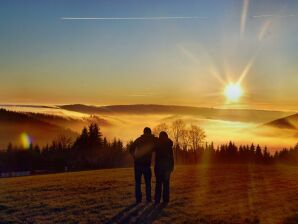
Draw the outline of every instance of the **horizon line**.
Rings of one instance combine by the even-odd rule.
[[[45,107],[55,109],[62,109],[61,106],[71,106],[78,105],[95,107],[99,107],[120,106],[137,106],[141,105],[146,106],[171,106],[182,107],[203,108],[213,109],[232,110],[248,110],[261,111],[280,112],[284,112],[297,113],[298,111],[297,109],[286,109],[286,110],[278,108],[249,108],[245,108],[237,107],[239,108],[220,106],[207,106],[189,105],[169,104],[162,104],[150,103],[146,103],[118,104],[104,104],[100,105],[96,104],[73,103],[53,104],[15,104],[17,103],[12,104],[8,104],[6,103],[2,104],[0,103],[0,109],[2,109],[1,107],[41,107],[39,108]]]

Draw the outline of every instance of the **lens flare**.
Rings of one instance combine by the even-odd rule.
[[[243,92],[241,86],[238,84],[231,83],[226,86],[225,91],[224,93],[228,100],[233,102],[234,101],[238,101],[238,99],[242,96]]]
[[[26,132],[22,132],[20,136],[21,143],[23,147],[23,148],[28,149],[30,146],[31,142],[32,142],[30,137]]]

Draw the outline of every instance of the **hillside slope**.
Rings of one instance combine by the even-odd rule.
[[[298,113],[296,113],[296,114],[282,118],[266,123],[265,126],[269,126],[282,129],[287,129],[298,130]]]
[[[0,149],[6,147],[9,142],[20,145],[20,136],[23,132],[29,135],[33,143],[43,145],[49,143],[60,135],[63,135],[71,137],[76,137],[77,133],[67,128],[62,127],[58,125],[53,122],[47,121],[47,116],[39,114],[28,113],[24,113],[9,111],[0,108]],[[55,119],[55,116],[49,116],[49,120]]]

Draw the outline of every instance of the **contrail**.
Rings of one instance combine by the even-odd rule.
[[[61,17],[61,20],[179,20],[196,19],[206,19],[209,17],[203,17],[195,16],[189,17],[191,16],[181,16],[179,17]]]
[[[298,14],[281,15],[271,14],[265,14],[263,15],[255,15],[250,17],[253,18],[260,18],[275,17],[282,18],[293,17],[297,17],[298,15]]]
[[[240,36],[243,37],[245,30],[247,15],[247,14],[249,7],[249,0],[243,0],[243,5],[241,17],[240,24]]]

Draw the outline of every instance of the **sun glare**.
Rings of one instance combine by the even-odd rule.
[[[241,96],[242,96],[243,92],[242,88],[241,88],[240,84],[231,83],[229,84],[225,87],[225,91],[224,93],[228,100],[231,101],[238,101]]]

